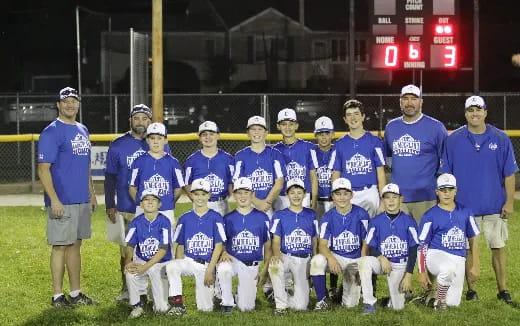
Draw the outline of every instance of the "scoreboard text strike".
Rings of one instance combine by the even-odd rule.
[[[456,69],[459,64],[457,19],[459,12],[458,0],[371,0],[371,31],[372,35],[371,56],[371,68],[408,69]]]

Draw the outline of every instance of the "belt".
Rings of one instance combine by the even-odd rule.
[[[298,254],[286,253],[284,254],[290,256],[294,257],[303,258],[307,258],[311,257],[311,254]]]
[[[207,262],[205,260],[201,259],[193,259],[194,262],[205,265]]]
[[[228,197],[226,196],[219,196],[221,197],[211,198],[210,198],[209,202],[215,202],[224,200]]]
[[[366,190],[372,187],[374,185],[366,185],[364,186],[356,187],[352,187],[352,190],[355,191],[359,191]]]
[[[396,259],[390,259],[388,260],[392,263],[400,264],[398,263],[407,263],[408,259],[409,258],[398,258]]]
[[[325,198],[318,198],[317,201],[322,202],[324,202],[331,201],[329,197]]]
[[[249,266],[258,266],[260,262],[258,261],[252,261],[250,262],[242,262],[244,265]]]

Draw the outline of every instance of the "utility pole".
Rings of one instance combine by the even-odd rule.
[[[163,38],[162,15],[162,0],[153,0],[152,17],[152,109],[154,122],[163,122]]]

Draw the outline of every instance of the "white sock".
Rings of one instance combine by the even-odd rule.
[[[70,294],[70,297],[74,298],[78,296],[81,292],[79,289],[78,290],[70,291],[69,296]]]
[[[63,293],[57,293],[59,294],[55,294],[53,297],[53,300],[55,300],[61,296],[65,294]]]

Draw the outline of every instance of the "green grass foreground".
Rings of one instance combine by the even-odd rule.
[[[354,309],[348,309],[336,306],[330,311],[322,313],[304,312],[291,312],[281,318],[272,316],[273,309],[259,292],[256,311],[243,314],[235,310],[232,316],[221,316],[220,312],[204,313],[196,311],[192,278],[185,278],[185,301],[189,312],[184,317],[177,318],[149,313],[136,320],[129,321],[127,317],[131,309],[128,305],[117,304],[114,299],[118,295],[121,284],[119,270],[119,247],[105,240],[105,229],[106,225],[104,206],[99,206],[93,217],[93,238],[83,243],[82,291],[101,303],[96,307],[82,307],[74,309],[55,309],[50,306],[52,291],[49,267],[50,250],[45,237],[45,212],[39,207],[0,207],[0,325],[187,325],[336,325],[486,325],[520,325],[520,310],[497,301],[495,280],[490,261],[490,252],[481,236],[480,242],[481,254],[481,278],[476,288],[481,299],[477,302],[465,302],[463,297],[462,305],[443,314],[436,313],[431,309],[408,304],[403,311],[398,312],[380,308],[374,316],[361,316],[362,305]],[[515,202],[516,213],[510,220],[508,249],[508,286],[514,300],[520,300],[520,240],[520,202]],[[387,294],[385,277],[380,277],[378,281],[378,298]],[[187,210],[189,206],[185,204],[177,208],[176,216]],[[68,278],[63,285],[68,293]],[[314,293],[310,303],[314,305]],[[414,289],[419,290],[417,281]]]

